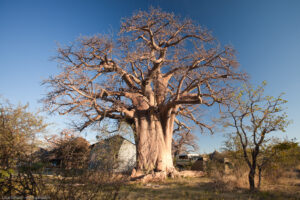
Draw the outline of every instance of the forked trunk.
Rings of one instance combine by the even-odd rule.
[[[163,171],[169,173],[174,170],[173,162],[171,152],[171,145],[172,139],[173,123],[171,119],[162,119],[158,114],[148,110],[138,112],[135,121],[137,137],[136,139],[137,143],[137,170],[143,172],[148,173],[154,171]]]
[[[258,175],[258,187],[257,185],[258,189],[260,189],[262,176],[262,168],[260,167],[257,169],[259,170]]]
[[[255,189],[255,169],[250,169],[249,176],[249,183],[250,191],[254,191]]]

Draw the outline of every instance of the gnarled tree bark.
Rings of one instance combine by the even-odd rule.
[[[173,131],[174,117],[168,116],[160,116],[160,113],[156,113],[152,110],[143,111],[137,112],[135,122],[136,130],[138,134],[137,153],[137,168],[140,170],[149,171],[153,170],[171,172],[174,170],[171,149],[172,135]]]

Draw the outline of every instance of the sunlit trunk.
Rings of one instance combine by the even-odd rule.
[[[136,118],[135,122],[137,137],[137,170],[147,173],[154,171],[164,171],[168,173],[173,171],[174,169],[171,151],[172,134],[173,128],[173,124],[170,123],[171,119],[161,119],[158,114],[148,110],[138,112]]]
[[[257,156],[259,153],[259,147],[257,144],[255,148],[253,152],[252,150],[252,162],[251,166],[248,167],[250,167],[249,178],[249,186],[251,191],[254,191],[255,189],[255,175],[257,166],[256,161],[257,163]]]

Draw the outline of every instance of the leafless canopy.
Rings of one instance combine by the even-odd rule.
[[[198,150],[199,148],[198,144],[197,143],[197,139],[196,135],[191,132],[190,130],[185,129],[183,130],[177,131],[173,133],[172,146],[172,153],[174,157],[180,154],[185,153],[194,152]]]
[[[94,123],[100,121],[106,117],[119,120],[124,120],[133,123],[137,111],[151,110],[161,113],[161,117],[171,109],[174,115],[192,120],[201,126],[209,127],[197,120],[193,113],[199,108],[194,105],[203,105],[210,106],[217,102],[221,103],[227,96],[232,80],[243,80],[246,76],[236,70],[237,64],[234,54],[234,50],[230,47],[220,48],[216,41],[207,30],[197,25],[189,19],[182,20],[171,13],[164,12],[159,9],[151,9],[147,11],[139,11],[131,17],[122,20],[120,32],[117,38],[106,35],[97,35],[90,37],[82,37],[72,44],[58,49],[58,54],[56,58],[63,70],[60,74],[45,81],[51,89],[45,99],[46,107],[53,111],[57,111],[61,114],[73,113],[81,116],[86,120],[80,126],[81,130]]]

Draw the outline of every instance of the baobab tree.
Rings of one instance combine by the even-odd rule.
[[[145,172],[158,171],[169,173],[174,172],[171,149],[172,145],[172,137],[174,126],[181,125],[184,119],[191,120],[201,127],[211,129],[210,125],[200,122],[196,115],[201,106],[210,106],[223,101],[231,90],[232,83],[236,80],[241,80],[245,78],[244,74],[238,71],[238,64],[235,58],[234,51],[231,47],[222,48],[209,32],[189,19],[181,19],[172,13],[163,12],[159,9],[152,8],[147,11],[139,11],[131,17],[122,20],[120,31],[117,38],[106,35],[97,35],[90,37],[82,37],[72,44],[58,49],[57,61],[60,63],[62,70],[60,74],[45,81],[51,88],[45,99],[46,107],[61,114],[79,114],[85,121],[78,126],[80,130],[108,118],[126,122],[132,125],[134,132],[137,149],[137,170]]]

